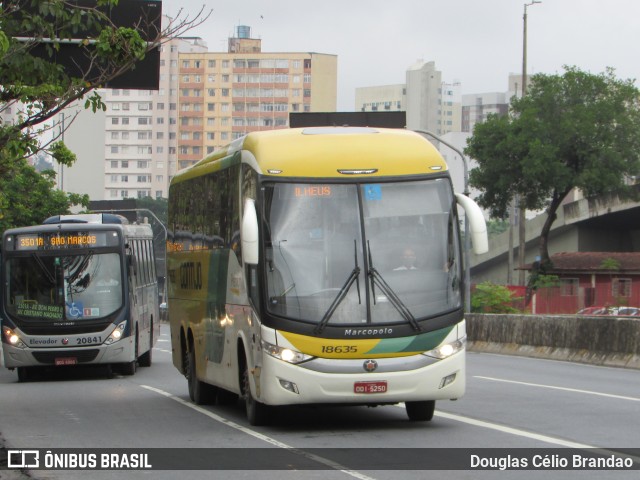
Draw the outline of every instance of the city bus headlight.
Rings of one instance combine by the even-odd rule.
[[[118,341],[123,337],[125,328],[127,323],[128,322],[124,321],[117,326],[105,341],[104,343],[108,345],[112,344]]]
[[[264,352],[268,354],[273,357],[289,363],[296,364],[304,362],[309,360],[313,358],[312,356],[304,354],[295,350],[289,348],[285,348],[277,346],[262,340],[261,343]]]
[[[8,327],[4,326],[2,329],[3,333],[8,344],[14,347],[18,348],[23,349],[27,348],[27,346],[20,338],[18,334]]]
[[[450,343],[443,344],[434,349],[424,353],[424,355],[434,357],[442,360],[451,356],[465,349],[466,338],[462,338]]]

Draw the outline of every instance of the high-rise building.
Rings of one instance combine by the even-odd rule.
[[[508,111],[509,105],[506,98],[508,94],[496,92],[494,93],[470,94],[462,95],[462,132],[467,132],[472,133],[476,123],[480,123],[484,121],[491,114],[505,115]]]
[[[435,62],[425,62],[421,60],[409,67],[406,72],[406,83],[403,84],[357,88],[355,94],[355,111],[406,111],[407,128],[425,130],[439,135],[460,131],[461,117],[461,88],[460,83],[446,83],[442,81],[442,73],[436,69]]]
[[[160,74],[159,90],[155,91],[110,89],[105,91],[105,102],[107,106],[105,129],[104,200],[111,200],[134,197],[138,198],[150,196],[154,198],[167,197],[169,181],[176,172],[177,168],[178,134],[178,87],[179,57],[181,53],[206,51],[206,45],[199,37],[173,39],[161,47]]]
[[[289,112],[334,112],[337,104],[337,56],[317,53],[272,53],[262,52],[260,39],[251,38],[250,27],[239,26],[235,37],[229,39],[227,52],[180,53],[179,58],[178,87],[178,169],[185,168],[230,142],[252,131],[288,128]]]
[[[337,102],[337,56],[315,53],[266,53],[261,51],[261,40],[251,38],[250,29],[244,26],[238,28],[236,37],[230,38],[228,52],[220,53],[208,52],[205,43],[198,37],[174,39],[162,46],[160,65],[160,83],[158,91],[114,89],[100,91],[107,108],[97,115],[77,107],[75,111],[67,113],[67,119],[79,115],[66,133],[65,142],[79,155],[75,166],[64,170],[64,191],[86,193],[94,200],[114,200],[126,198],[167,197],[169,182],[178,169],[187,167],[214,150],[251,131],[266,129],[288,128],[289,111],[312,112],[335,111]]]
[[[406,111],[406,84],[365,87],[356,88],[355,95],[355,111],[369,112],[382,111]]]

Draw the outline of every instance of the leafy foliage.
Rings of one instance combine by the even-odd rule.
[[[471,311],[478,313],[519,313],[519,310],[512,305],[522,299],[519,297],[515,297],[513,292],[506,287],[501,285],[497,285],[490,282],[484,282],[477,285],[471,295]]]
[[[625,181],[628,176],[637,175],[640,170],[640,93],[631,80],[618,80],[611,69],[597,75],[583,72],[574,67],[566,67],[563,75],[535,75],[526,96],[512,101],[510,113],[506,116],[491,116],[483,123],[477,125],[465,151],[479,163],[470,173],[470,184],[483,192],[477,200],[484,207],[490,209],[492,217],[505,218],[511,200],[518,194],[524,208],[532,210],[546,209],[548,217],[541,231],[540,252],[541,266],[549,261],[547,245],[549,232],[561,202],[573,188],[579,188],[588,196],[613,192],[625,196],[633,193]]]
[[[144,18],[134,29],[115,26],[105,13],[110,7],[118,4],[118,0],[96,0],[93,7],[89,2],[72,2],[68,0],[8,0],[0,3],[0,113],[12,113],[12,123],[0,123],[0,207],[2,228],[40,222],[49,212],[45,213],[44,186],[50,187],[49,200],[53,213],[65,213],[71,204],[84,204],[84,198],[53,191],[55,173],[51,171],[42,175],[27,171],[30,167],[24,160],[43,152],[51,156],[58,163],[69,166],[76,161],[75,155],[60,141],[65,125],[57,123],[50,124],[68,105],[83,98],[84,106],[95,111],[107,109],[99,94],[94,90],[132,69],[149,51],[203,23],[211,13],[203,15],[204,7],[192,18],[180,19],[181,11],[156,38],[142,39],[138,26],[142,29]],[[70,41],[78,47],[76,72],[68,72],[55,60],[62,44]],[[59,133],[51,140],[41,140],[51,137],[54,129]]]
[[[90,200],[87,195],[69,194],[55,189],[55,174],[51,169],[39,174],[26,160],[22,159],[15,164],[13,175],[0,177],[0,224],[0,233],[8,228],[38,224],[49,216],[68,213],[71,206],[76,205],[87,208]]]

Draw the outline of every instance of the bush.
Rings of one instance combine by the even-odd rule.
[[[513,292],[506,287],[501,285],[497,285],[490,282],[484,282],[477,285],[471,295],[471,311],[475,313],[519,313],[518,309],[513,307],[513,303],[523,299],[520,297],[515,297]]]

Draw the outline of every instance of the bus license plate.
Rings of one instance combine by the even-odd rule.
[[[354,382],[354,393],[359,394],[366,394],[387,393],[387,381],[364,381],[362,382]]]
[[[77,358],[73,357],[66,357],[62,358],[56,358],[55,361],[55,365],[57,366],[72,365],[76,365],[77,363]]]

